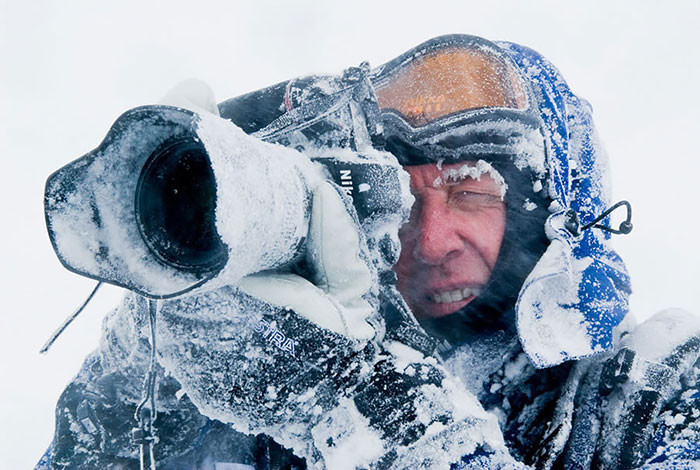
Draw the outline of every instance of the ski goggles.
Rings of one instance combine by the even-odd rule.
[[[404,165],[428,163],[439,160],[456,161],[472,158],[496,158],[526,153],[544,154],[544,145],[539,118],[530,88],[516,65],[499,46],[481,38],[463,35],[452,35],[437,38],[420,45],[375,70],[372,80],[388,147]]]

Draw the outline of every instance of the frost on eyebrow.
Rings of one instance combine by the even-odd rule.
[[[448,184],[454,184],[469,178],[475,179],[480,181],[483,174],[487,173],[491,178],[499,187],[501,200],[503,200],[507,191],[508,186],[501,174],[489,163],[483,160],[478,160],[475,164],[471,162],[466,163],[459,168],[451,168],[442,171],[441,175],[436,178],[433,183],[433,187],[438,188]]]

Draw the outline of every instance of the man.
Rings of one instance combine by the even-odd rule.
[[[678,335],[663,353],[635,339],[649,324],[628,335],[631,325],[614,328],[626,313],[629,285],[624,268],[599,229],[584,229],[607,207],[604,156],[596,140],[587,105],[571,94],[557,71],[539,55],[518,45],[500,43],[484,55],[454,52],[459,39],[447,37],[440,47],[430,41],[389,64],[404,64],[411,54],[421,57],[376,85],[379,105],[387,109],[387,146],[409,172],[416,199],[410,221],[401,228],[402,254],[395,268],[399,278],[398,288],[426,330],[444,340],[442,356],[486,408],[498,415],[510,451],[518,460],[538,468],[630,468],[656,461],[666,468],[687,465],[697,457],[693,445],[678,453],[680,463],[674,462],[671,441],[695,426],[691,417],[666,436],[662,416],[676,406],[687,411],[692,405],[669,402],[696,395],[676,382],[686,366],[697,358],[697,322],[680,314],[656,322],[671,330],[683,324],[690,328],[688,336]],[[494,144],[506,139],[502,129],[509,120],[529,124],[524,97],[536,102],[544,145],[527,156],[520,142],[504,152]],[[612,361],[601,351],[614,348],[612,334],[626,336],[624,349]],[[684,356],[685,365],[671,373],[663,354]],[[659,382],[646,367],[663,369],[675,378]],[[476,119],[486,130],[468,132],[469,118]],[[489,122],[500,124],[501,134],[487,135]],[[627,381],[637,366],[647,378]],[[475,169],[484,160],[501,172]],[[537,158],[546,155],[546,177]],[[442,108],[425,109],[430,102],[441,102]],[[532,135],[530,148],[537,148],[537,137]],[[591,357],[576,364],[567,359]],[[511,140],[526,132],[511,131]],[[527,79],[519,84],[518,74],[523,72]],[[573,208],[575,224],[567,224]],[[520,70],[510,69],[512,57]]]
[[[457,35],[432,39],[363,77],[312,77],[292,81],[222,103],[214,110],[249,133],[278,132],[287,115],[297,126],[282,142],[311,154],[319,148],[351,147],[362,151],[368,142],[392,153],[408,173],[415,201],[408,222],[400,229],[401,253],[394,267],[401,299],[394,295],[392,276],[380,268],[393,264],[395,252],[374,235],[374,218],[347,217],[348,202],[325,185],[314,192],[307,262],[290,273],[252,275],[239,285],[160,305],[158,409],[156,459],[165,468],[215,468],[238,463],[264,468],[371,466],[496,468],[525,464],[540,468],[691,468],[698,457],[698,321],[674,311],[634,329],[620,323],[627,312],[628,281],[624,266],[609,246],[604,223],[595,219],[607,209],[604,157],[595,137],[588,106],[571,93],[558,72],[541,55],[520,46]],[[64,394],[57,408],[57,431],[49,462],[55,467],[134,466],[137,448],[129,436],[131,418],[140,399],[140,382],[148,351],[143,328],[149,313],[144,300],[132,295],[105,323],[105,341]],[[250,324],[229,312],[261,312],[268,322],[259,330],[298,338],[307,369],[270,349],[243,331]],[[407,317],[403,302],[438,343],[437,349],[459,385],[434,358],[435,349]],[[236,433],[232,427],[244,432],[264,432],[306,458],[305,463],[266,438]],[[303,122],[306,109],[325,109],[325,120]],[[365,276],[381,279],[379,294],[360,282]],[[351,105],[333,108],[353,83]],[[355,325],[369,323],[375,335],[369,341]],[[669,341],[650,344],[647,338],[661,330]],[[321,316],[308,305],[331,299]],[[361,83],[369,78],[372,94],[362,94]],[[379,309],[381,319],[367,313],[366,305]],[[499,419],[497,428],[481,407]],[[309,288],[307,278],[322,292]]]

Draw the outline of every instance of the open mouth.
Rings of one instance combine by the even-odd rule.
[[[482,287],[464,287],[460,288],[436,292],[427,296],[431,303],[441,304],[459,302],[469,298],[478,296],[481,293]]]

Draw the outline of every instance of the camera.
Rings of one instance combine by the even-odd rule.
[[[45,216],[50,239],[57,256],[67,269],[87,277],[124,287],[146,297],[160,299],[178,296],[205,285],[233,284],[244,275],[265,270],[280,269],[295,262],[303,251],[313,189],[323,181],[333,181],[352,201],[358,222],[383,263],[390,268],[398,252],[396,236],[386,223],[387,217],[400,221],[407,216],[408,179],[392,155],[366,147],[362,152],[345,148],[318,148],[308,151],[274,143],[249,135],[225,118],[197,113],[183,108],[159,105],[134,108],[120,116],[97,148],[53,173],[47,180],[45,191]]]

